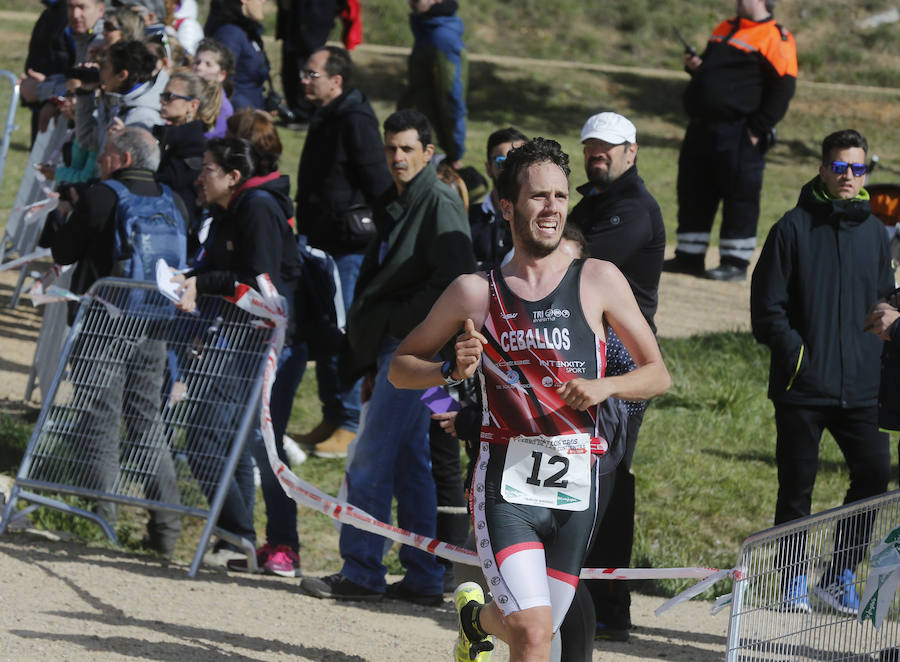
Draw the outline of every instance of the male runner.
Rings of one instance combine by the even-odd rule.
[[[598,508],[602,511],[610,493],[599,473],[608,444],[600,435],[601,403],[613,396],[630,400],[646,399],[663,393],[671,382],[654,337],[620,271],[611,263],[592,259],[576,260],[558,249],[568,211],[568,157],[555,141],[537,138],[510,152],[498,184],[503,218],[511,223],[515,256],[503,269],[460,276],[445,290],[426,318],[398,347],[388,377],[396,387],[422,388],[454,382],[473,375],[479,366],[483,399],[483,416],[480,451],[471,493],[478,556],[495,601],[485,606],[478,586],[469,582],[456,589],[460,621],[456,660],[487,660],[491,634],[509,644],[511,662],[549,660],[552,639],[572,600]],[[606,324],[615,330],[639,367],[628,374],[604,379]],[[432,357],[463,328],[455,343],[455,360],[441,363]]]

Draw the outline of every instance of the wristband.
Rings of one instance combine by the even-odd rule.
[[[455,366],[455,362],[448,360],[441,365],[441,374],[444,380],[445,386],[454,386],[462,383],[465,379],[454,379],[452,376],[452,372]]]

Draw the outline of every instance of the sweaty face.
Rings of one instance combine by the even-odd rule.
[[[634,164],[637,148],[636,144],[612,144],[598,139],[592,138],[585,141],[583,147],[586,174],[590,182],[598,186],[605,186],[614,181]]]
[[[95,0],[68,0],[67,7],[68,24],[72,32],[78,34],[85,34],[91,30],[103,14],[104,10],[104,4]]]
[[[519,175],[521,185],[515,206],[509,200],[501,200],[501,205],[505,219],[510,220],[516,253],[536,257],[544,257],[554,251],[560,243],[568,211],[569,187],[567,178],[561,169],[550,161],[531,165]]]
[[[398,191],[402,194],[407,184],[426,167],[434,151],[433,145],[422,146],[417,129],[409,129],[396,133],[385,133],[385,151],[388,167]]]
[[[830,164],[834,161],[841,161],[849,164],[866,163],[866,152],[861,148],[854,147],[840,150],[833,150],[827,163],[821,165],[819,173],[830,196],[839,199],[852,199],[858,195],[865,182],[865,175],[855,176],[849,166],[843,174],[834,173]]]

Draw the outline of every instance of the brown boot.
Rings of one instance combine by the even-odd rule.
[[[322,421],[308,433],[296,437],[296,441],[300,446],[309,449],[311,449],[328,438],[336,431],[337,427],[324,421]]]
[[[311,451],[313,455],[323,458],[343,458],[347,456],[347,448],[356,435],[355,432],[342,428],[337,428],[332,435],[325,440],[315,446]]]

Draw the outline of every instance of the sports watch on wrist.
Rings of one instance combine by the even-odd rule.
[[[463,379],[454,379],[452,376],[452,372],[455,366],[454,362],[450,360],[446,360],[441,367],[441,374],[444,380],[446,386],[454,386],[463,382]]]

